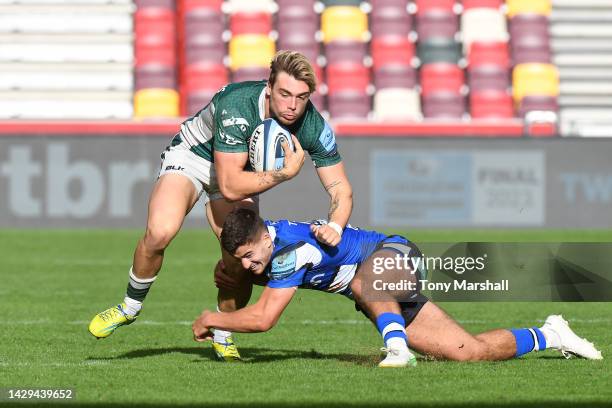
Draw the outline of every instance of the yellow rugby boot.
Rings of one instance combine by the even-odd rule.
[[[89,332],[98,339],[110,336],[118,327],[131,324],[135,321],[138,315],[129,315],[124,311],[126,307],[125,303],[121,303],[104,311],[97,314],[91,321],[89,325]]]
[[[241,361],[241,357],[233,340],[231,336],[230,336],[225,339],[225,343],[212,341],[212,345],[215,355],[219,360],[229,362]]]

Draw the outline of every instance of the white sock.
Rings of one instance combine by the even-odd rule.
[[[128,314],[131,315],[135,315],[139,313],[142,308],[142,302],[133,299],[127,296],[124,298],[124,302],[126,306],[126,307],[124,311]]]
[[[560,349],[561,347],[561,343],[560,338],[558,334],[552,330],[544,326],[540,328],[540,329],[546,341],[546,348],[551,348]]]
[[[216,329],[214,331],[214,337],[213,341],[216,342],[221,343],[225,343],[227,338],[227,337],[231,336],[232,332]]]
[[[226,342],[226,338],[231,336],[233,332],[216,329],[214,331],[214,336],[213,341],[216,342],[220,343],[224,343]],[[217,306],[217,312],[222,312],[219,308],[219,306]]]
[[[408,348],[406,341],[402,338],[398,337],[391,337],[393,338],[389,338],[386,342],[386,346],[388,349],[407,350]]]

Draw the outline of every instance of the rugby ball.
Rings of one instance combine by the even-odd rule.
[[[264,120],[252,133],[249,143],[249,158],[250,164],[254,171],[258,172],[274,170],[279,170],[283,167],[285,154],[281,144],[282,140],[286,140],[290,148],[294,151],[294,146],[290,132],[273,119],[269,118]]]

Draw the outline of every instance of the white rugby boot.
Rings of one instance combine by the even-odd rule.
[[[603,359],[601,352],[595,348],[594,344],[576,335],[570,328],[567,321],[560,315],[549,315],[541,329],[549,343],[550,336],[557,336],[556,341],[550,341],[550,347],[559,350],[565,358],[569,358],[573,355],[593,360],[599,360]]]
[[[397,368],[409,366],[413,367],[417,365],[416,357],[412,353],[407,346],[404,340],[400,339],[402,343],[398,342],[389,341],[388,346],[380,350],[387,353],[386,358],[381,361],[378,366],[384,368]]]

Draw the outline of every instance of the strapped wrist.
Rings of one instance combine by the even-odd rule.
[[[331,221],[327,223],[327,225],[336,231],[340,237],[342,237],[343,229],[340,225],[334,222]]]

